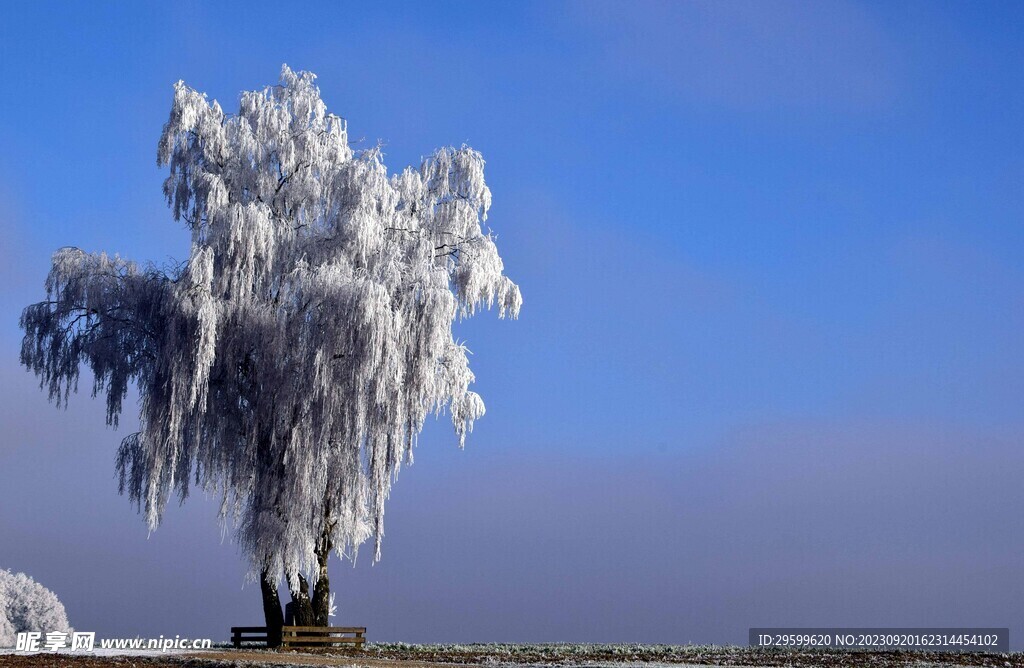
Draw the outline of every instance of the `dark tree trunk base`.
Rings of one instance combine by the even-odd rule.
[[[332,547],[328,532],[326,528],[316,551],[318,566],[317,581],[312,601],[312,609],[316,626],[329,626],[330,601],[330,586],[328,568],[328,558]]]
[[[262,600],[268,639],[268,647],[277,647],[281,646],[282,628],[284,621],[283,614],[276,584],[270,580],[270,573],[265,569],[261,574],[260,580]]]
[[[317,626],[309,593],[309,586],[304,576],[300,574],[297,577],[299,582],[299,586],[298,590],[291,590],[292,603],[292,607],[294,618],[293,625],[298,626]]]

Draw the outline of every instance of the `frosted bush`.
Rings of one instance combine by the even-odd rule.
[[[7,570],[0,570],[0,647],[14,646],[17,633],[30,631],[43,633],[59,631],[70,633],[72,629],[69,624],[64,606],[54,593],[24,573],[12,573]]]

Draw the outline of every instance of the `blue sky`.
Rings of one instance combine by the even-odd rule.
[[[443,424],[427,427],[413,468],[403,471],[392,497],[382,563],[332,567],[344,623],[365,623],[374,640],[744,642],[748,626],[1008,625],[1021,638],[1024,594],[1021,577],[1024,365],[1024,188],[1023,6],[1018,3],[608,3],[308,4],[302,9],[250,3],[11,4],[0,24],[0,71],[8,91],[0,100],[0,374],[0,566],[30,573],[63,597],[74,626],[108,635],[225,635],[227,626],[259,621],[259,590],[242,584],[243,563],[215,525],[213,504],[193,497],[151,536],[115,487],[112,456],[121,435],[103,427],[103,408],[83,391],[67,412],[54,409],[17,362],[20,308],[40,298],[51,251],[68,244],[158,262],[187,255],[188,237],[163,205],[155,146],[179,78],[233,108],[240,91],[275,82],[282,63],[316,72],[323,97],[365,147],[381,142],[395,172],[440,145],[468,143],[484,154],[494,201],[490,220],[510,274],[524,290],[522,319],[502,322],[487,314],[461,325],[488,410],[462,453]]]

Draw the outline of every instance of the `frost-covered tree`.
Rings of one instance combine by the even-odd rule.
[[[236,115],[179,81],[158,148],[158,164],[170,167],[163,189],[174,217],[192,231],[189,260],[172,270],[143,267],[118,257],[67,248],[57,251],[46,283],[47,299],[24,310],[22,362],[39,376],[51,399],[61,406],[77,386],[80,364],[92,368],[94,394],[105,394],[108,423],[116,425],[130,383],[139,389],[141,430],[123,440],[116,458],[121,487],[156,528],[170,496],[187,497],[191,484],[220,495],[222,519],[234,520],[238,538],[262,587],[268,627],[281,625],[276,582],[285,575],[302,623],[326,624],[329,605],[328,554],[353,558],[359,545],[372,536],[379,559],[385,500],[402,461],[409,461],[427,415],[449,412],[461,446],[485,406],[473,391],[466,347],[453,338],[453,323],[485,306],[516,318],[522,301],[518,287],[505,276],[493,235],[484,227],[491,200],[481,155],[470,148],[437,150],[416,168],[389,177],[379,149],[351,150],[345,120],[327,112],[312,74],[284,67],[279,84],[243,94]]]
[[[12,573],[7,570],[0,569],[0,647],[14,647],[16,640],[16,634],[20,632],[61,632],[70,633],[72,629],[69,624],[64,606],[54,593],[24,573]]]

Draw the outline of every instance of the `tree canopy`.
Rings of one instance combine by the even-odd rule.
[[[8,570],[0,569],[0,647],[15,647],[16,633],[27,632],[47,633],[52,632],[68,633],[73,631],[70,625],[63,605],[54,593],[24,573],[13,573]]]
[[[474,391],[466,347],[452,336],[455,320],[496,305],[501,316],[517,317],[522,301],[518,287],[505,276],[495,240],[485,223],[491,202],[481,154],[469,148],[443,148],[399,174],[388,175],[379,148],[356,151],[349,147],[346,120],[327,112],[312,74],[283,67],[279,84],[243,94],[235,115],[179,81],[158,148],[158,163],[170,170],[163,189],[173,216],[192,232],[189,258],[171,271],[70,247],[56,251],[46,284],[47,300],[24,309],[22,360],[59,405],[77,388],[80,365],[91,368],[94,394],[105,394],[108,422],[116,425],[131,383],[140,393],[140,430],[124,439],[116,456],[121,488],[140,507],[152,529],[158,525],[170,495],[186,498],[192,485],[220,495],[222,518],[233,520],[255,575],[314,573],[326,549],[348,557],[371,536],[379,558],[385,505],[395,473],[409,460],[427,415],[448,411],[461,446],[485,406]]]

